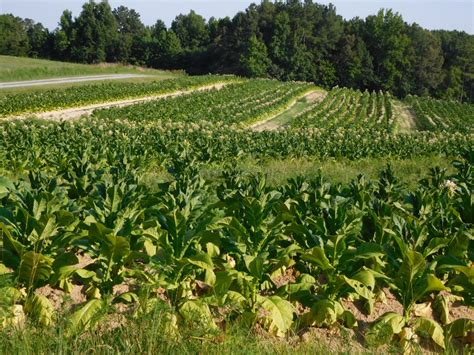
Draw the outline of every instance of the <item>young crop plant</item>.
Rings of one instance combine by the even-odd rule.
[[[259,132],[249,129],[248,123],[274,116],[313,86],[304,83],[250,80],[230,83],[219,89],[199,92],[127,107],[96,111],[92,116],[64,122],[29,120],[0,122],[0,332],[15,332],[30,328],[60,333],[69,339],[80,339],[88,333],[98,334],[109,324],[117,324],[118,333],[138,320],[160,318],[159,325],[152,325],[177,342],[189,339],[217,343],[228,335],[229,324],[239,324],[241,332],[282,337],[310,333],[313,327],[359,333],[371,352],[379,342],[413,350],[426,343],[440,351],[468,341],[473,328],[473,206],[474,176],[471,134],[463,134],[458,128],[394,133],[396,111],[389,94],[335,88],[318,104],[311,104],[288,128]],[[409,184],[389,164],[374,181],[360,175],[349,183],[331,184],[318,174],[271,185],[263,175],[241,172],[238,167],[248,164],[263,165],[270,160],[338,160],[427,158],[435,157],[456,158],[450,170],[434,169],[423,179]],[[187,78],[186,85],[214,79]]]

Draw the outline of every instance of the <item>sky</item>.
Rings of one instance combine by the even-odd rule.
[[[348,19],[355,17],[364,18],[369,15],[374,14],[381,8],[391,8],[402,15],[405,21],[409,23],[415,22],[425,28],[432,29],[459,30],[474,34],[474,0],[334,0],[330,1],[316,0],[315,2],[326,4],[333,3],[336,7],[337,13]],[[261,2],[258,0],[254,1],[236,0],[108,0],[112,8],[122,5],[134,9],[140,13],[143,22],[147,25],[153,25],[159,18],[169,25],[175,17],[181,13],[186,14],[192,9],[206,18],[232,16],[243,10],[252,2]],[[41,23],[50,29],[56,28],[63,9],[70,9],[75,17],[80,13],[82,5],[87,0],[0,0],[0,13],[10,13],[23,18],[30,18]]]

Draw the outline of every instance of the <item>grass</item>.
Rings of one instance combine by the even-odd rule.
[[[122,315],[118,318],[108,314],[100,318],[92,329],[75,335],[67,335],[67,323],[60,319],[54,325],[47,327],[38,326],[33,323],[27,323],[21,327],[0,331],[0,354],[203,354],[354,354],[378,354],[383,353],[399,354],[404,352],[396,342],[370,345],[366,343],[353,332],[341,327],[328,337],[320,338],[317,332],[313,332],[309,329],[291,333],[284,338],[278,338],[259,331],[252,330],[237,320],[228,320],[222,323],[222,327],[212,331],[206,328],[198,321],[187,323],[178,322],[178,328],[171,326],[165,313],[159,309],[138,318]],[[469,346],[449,343],[443,354],[469,353]],[[424,353],[423,348],[418,348],[415,353]]]
[[[152,82],[175,78],[179,77],[181,75],[170,73],[170,75],[152,76],[132,78],[128,78],[112,80],[108,81],[90,81],[70,83],[58,84],[52,84],[37,86],[23,87],[0,89],[0,96],[10,94],[33,93],[39,93],[45,91],[57,89],[65,89],[73,87],[79,87],[87,85],[92,85],[99,84],[103,82],[110,82],[133,83],[144,83],[144,84]]]
[[[163,313],[158,311],[153,314],[134,319],[124,316],[120,322],[110,321],[111,317],[102,321],[93,329],[74,336],[66,335],[66,323],[59,321],[51,327],[39,327],[32,323],[28,323],[23,327],[19,329],[0,332],[0,354],[87,354],[91,353],[106,354],[196,354],[200,353],[215,354],[326,354],[331,352],[344,353],[350,354],[356,341],[349,336],[341,336],[331,342],[330,347],[326,344],[314,337],[305,337],[300,334],[294,334],[284,338],[278,338],[253,331],[238,322],[227,322],[223,328],[210,332],[197,322],[181,324],[178,329],[170,328]]]
[[[380,172],[390,164],[397,177],[410,188],[416,187],[419,180],[428,176],[430,168],[438,167],[447,169],[449,174],[455,171],[451,164],[453,158],[437,156],[406,159],[378,159],[370,158],[354,161],[341,159],[335,160],[319,160],[308,158],[291,158],[280,160],[273,159],[262,162],[256,161],[251,159],[238,163],[236,167],[244,172],[253,173],[261,173],[266,175],[268,183],[272,186],[279,186],[287,182],[287,180],[299,176],[309,179],[321,174],[323,178],[330,182],[335,184],[339,183],[346,184],[353,180],[360,174],[369,179],[378,179]],[[220,166],[206,167],[203,171],[204,177],[218,177],[223,168]],[[164,175],[159,176],[163,179]]]
[[[170,78],[181,74],[181,72],[173,72],[144,68],[133,66],[117,64],[100,64],[92,65],[71,63],[38,59],[25,58],[21,57],[4,56],[0,56],[0,82],[43,79],[50,78],[105,74],[121,74],[125,73],[136,74],[147,74],[156,77]]]
[[[274,123],[278,125],[279,126],[284,126],[288,124],[293,118],[308,108],[309,104],[306,99],[307,98],[303,98],[299,100],[293,105],[293,106],[279,115],[272,119],[272,123]]]

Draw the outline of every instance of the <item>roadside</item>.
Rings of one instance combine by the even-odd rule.
[[[304,112],[306,110],[312,105],[320,102],[324,99],[327,94],[327,92],[320,90],[313,90],[296,99],[287,109],[265,120],[257,122],[249,127],[251,130],[258,132],[267,131],[271,131],[276,130],[286,125],[293,119]]]
[[[96,75],[73,77],[59,78],[55,78],[36,80],[23,81],[5,82],[0,82],[0,90],[4,89],[19,88],[38,86],[53,85],[75,83],[82,82],[95,81],[116,80],[136,78],[143,78],[150,77],[150,75],[140,74],[104,74],[102,75]]]
[[[110,74],[126,74],[149,75],[160,77],[163,76],[180,76],[184,74],[182,71],[168,71],[143,67],[113,63],[85,64],[37,59],[22,57],[6,56],[0,55],[0,82],[11,82],[25,80],[35,80],[57,78],[79,77],[84,76]]]

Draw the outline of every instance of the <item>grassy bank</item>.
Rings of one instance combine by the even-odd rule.
[[[67,77],[89,75],[112,74],[122,74],[126,73],[135,74],[146,74],[166,78],[173,77],[180,74],[180,72],[175,73],[161,70],[150,69],[127,65],[103,63],[103,64],[89,65],[37,59],[7,56],[0,56],[0,82],[42,79],[60,77]]]

